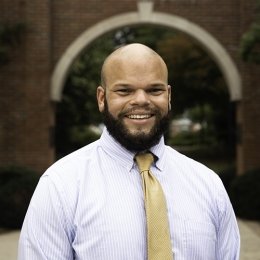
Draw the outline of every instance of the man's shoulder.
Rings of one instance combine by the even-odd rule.
[[[185,153],[178,149],[170,146],[166,145],[167,156],[171,157],[172,159],[177,160],[185,161],[191,163],[198,164],[199,162],[190,157],[186,155],[185,154]]]
[[[57,172],[55,173],[62,172],[63,175],[64,174],[69,171],[73,170],[74,171],[78,168],[87,163],[91,158],[95,157],[93,154],[97,151],[99,144],[99,140],[96,141],[91,143],[61,158],[54,163],[48,168],[44,174],[45,175],[49,175],[53,172]]]
[[[168,164],[170,168],[177,176],[181,176],[181,178],[187,180],[195,186],[199,187],[206,192],[217,194],[221,194],[225,193],[224,187],[220,178],[217,173],[206,165],[200,162],[181,153],[170,147],[168,147],[167,160]]]
[[[167,151],[168,161],[173,163],[175,165],[180,167],[184,169],[186,169],[187,172],[193,171],[199,173],[203,173],[203,174],[207,173],[215,176],[216,174],[214,171],[204,164],[186,155],[180,151],[178,151],[175,149],[169,146],[166,146]]]

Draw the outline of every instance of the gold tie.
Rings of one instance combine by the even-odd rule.
[[[147,252],[148,260],[173,260],[173,256],[171,243],[169,227],[167,213],[167,208],[165,199],[163,191],[160,184],[157,180],[152,174],[150,170],[151,165],[155,159],[151,153],[144,153],[142,154],[137,154],[135,157],[138,167],[142,177],[144,194],[145,200],[145,205],[147,224]]]

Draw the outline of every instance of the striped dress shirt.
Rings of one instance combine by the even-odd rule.
[[[105,129],[99,140],[82,148],[58,161],[47,170],[41,177],[30,203],[22,229],[19,242],[18,260],[25,260],[146,260],[146,223],[141,176],[133,159],[135,155],[128,151],[113,139]],[[201,164],[181,154],[164,144],[163,137],[158,144],[150,149],[159,158],[151,169],[153,173],[161,184],[165,194],[167,204],[173,254],[175,260],[238,260],[240,243],[239,232],[235,216],[229,199],[221,181],[216,174]]]

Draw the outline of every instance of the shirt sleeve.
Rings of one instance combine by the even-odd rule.
[[[216,253],[217,255],[216,260],[239,260],[240,246],[240,238],[239,231],[236,218],[230,200],[224,187],[220,180],[220,194],[219,199],[220,197],[219,206],[219,220],[217,234],[217,244]]]
[[[71,245],[71,238],[66,219],[66,215],[62,201],[61,195],[57,188],[51,180],[49,176],[43,176],[39,182],[32,198],[23,224],[19,241],[18,252],[18,260],[29,260],[33,259],[42,260],[48,260],[52,259],[59,260],[64,259],[68,260],[73,259],[73,251]]]

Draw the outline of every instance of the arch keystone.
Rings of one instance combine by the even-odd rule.
[[[153,11],[153,9],[154,3],[151,1],[139,1],[137,4],[138,11],[139,17],[141,21],[149,20],[149,18],[151,15]]]

